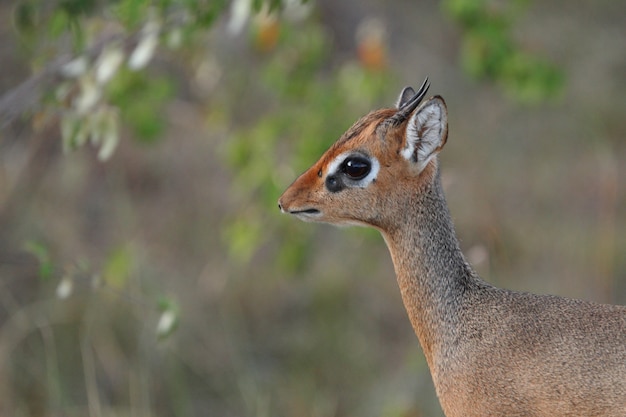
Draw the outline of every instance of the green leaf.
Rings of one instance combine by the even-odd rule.
[[[130,28],[136,28],[144,22],[145,17],[152,2],[149,0],[121,0],[113,9],[113,13],[121,20],[124,25]]]
[[[111,82],[107,89],[107,94],[111,102],[119,107],[122,120],[126,125],[130,126],[137,138],[148,143],[154,142],[161,134],[166,126],[166,120],[163,116],[165,105],[173,95],[175,89],[170,79],[165,77],[149,76],[143,71],[134,71],[124,68],[119,71],[118,75]]]
[[[52,14],[49,24],[48,28],[48,32],[52,38],[57,38],[66,32],[70,28],[71,20],[68,15],[64,10],[58,10]]]
[[[527,6],[527,0],[512,0],[498,5],[488,4],[483,0],[444,0],[443,9],[463,30],[461,45],[461,60],[463,69],[474,78],[487,78],[494,81],[516,100],[527,103],[539,102],[558,95],[562,89],[565,80],[562,71],[541,58],[525,52],[514,41],[511,32],[512,23]]]
[[[484,0],[446,0],[442,2],[442,6],[445,11],[456,20],[467,26],[472,26],[477,24],[481,20],[484,9]]]
[[[205,29],[211,27],[217,18],[229,4],[230,2],[226,0],[200,0],[198,1],[191,1],[188,7],[190,14],[194,17],[197,24]]]
[[[43,244],[39,242],[33,241],[28,241],[24,246],[25,250],[29,252],[36,257],[39,263],[39,275],[42,280],[48,280],[52,277],[54,270],[54,266],[52,262],[51,257],[49,253],[48,247]]]
[[[105,263],[103,270],[102,277],[105,283],[115,289],[121,289],[126,285],[132,271],[133,263],[133,258],[128,246],[120,246],[111,253]]]

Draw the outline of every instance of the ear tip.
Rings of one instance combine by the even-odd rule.
[[[447,107],[446,103],[443,97],[439,95],[435,95],[428,100],[431,101],[437,101],[441,103],[444,107]]]
[[[436,95],[431,97],[420,107],[424,108],[428,106],[434,105],[440,108],[443,113],[447,113],[447,105],[445,101],[442,96],[438,95]]]

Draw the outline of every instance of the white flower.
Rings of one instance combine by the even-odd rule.
[[[145,67],[153,57],[158,45],[158,38],[160,30],[159,22],[153,21],[148,22],[142,31],[142,37],[128,59],[128,67],[133,70],[139,70]]]
[[[119,143],[119,137],[118,114],[112,109],[109,110],[103,118],[102,128],[101,132],[96,137],[102,142],[97,156],[99,160],[103,162],[108,160],[113,154]]]
[[[227,28],[228,32],[233,35],[237,35],[241,33],[249,18],[251,13],[251,7],[252,5],[251,0],[234,0],[231,4],[230,15],[230,19],[228,23]]]
[[[96,81],[101,84],[108,82],[115,74],[124,60],[125,56],[122,50],[117,47],[106,47],[100,55],[96,64]]]
[[[80,76],[84,74],[87,70],[88,66],[88,62],[86,56],[81,56],[76,58],[62,66],[61,71],[62,75],[69,78],[75,78]]]
[[[171,309],[166,309],[168,310],[163,311],[159,319],[156,329],[156,333],[159,338],[167,337],[174,329],[178,322],[178,318],[175,312]]]
[[[56,292],[57,297],[60,299],[66,299],[72,294],[73,290],[73,282],[71,278],[67,276],[64,276],[57,287]]]
[[[91,111],[96,104],[100,99],[102,95],[102,89],[95,81],[93,77],[88,74],[86,74],[80,78],[80,93],[73,102],[73,105],[77,113],[83,115]]]

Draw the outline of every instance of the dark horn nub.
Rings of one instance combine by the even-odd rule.
[[[417,92],[413,97],[408,100],[400,100],[404,102],[398,110],[395,115],[391,117],[391,124],[398,125],[405,121],[421,102],[428,90],[430,85],[430,84],[427,76],[423,83]]]

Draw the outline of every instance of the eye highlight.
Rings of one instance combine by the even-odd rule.
[[[352,156],[345,159],[341,167],[341,172],[345,174],[349,179],[354,180],[361,180],[369,174],[371,170],[371,165],[370,161],[365,158],[356,156]]]

